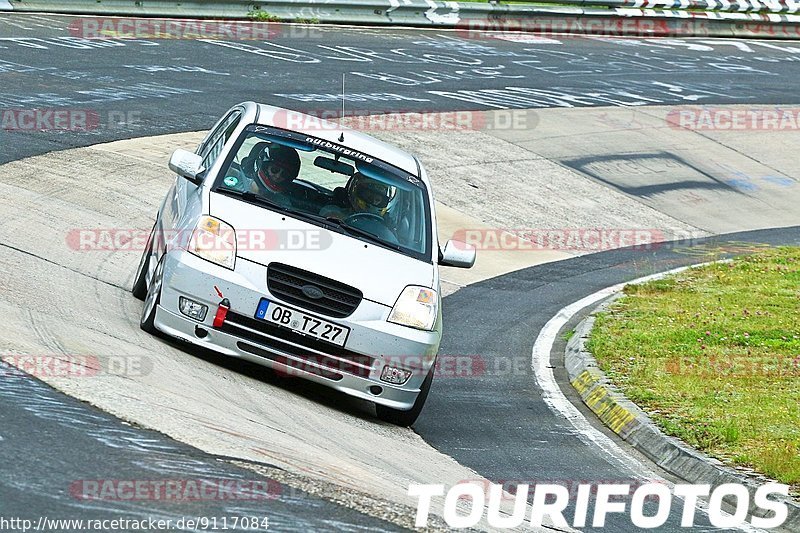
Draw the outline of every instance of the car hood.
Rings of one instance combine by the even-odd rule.
[[[360,290],[366,299],[392,307],[403,289],[410,284],[431,287],[434,279],[433,265],[362,240],[317,226],[281,213],[220,194],[210,193],[210,214],[233,226],[237,234],[237,256],[265,266],[272,262],[287,264],[352,286]]]

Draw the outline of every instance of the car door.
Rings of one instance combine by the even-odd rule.
[[[168,235],[184,239],[188,237],[186,234],[191,231],[198,216],[202,214],[202,184],[198,185],[178,175],[168,195],[162,214],[162,230]],[[210,170],[223,150],[225,145],[240,122],[244,112],[243,107],[237,106],[227,112],[217,123],[195,152],[203,157],[203,167]],[[181,246],[186,243],[182,242],[172,243],[177,246]]]

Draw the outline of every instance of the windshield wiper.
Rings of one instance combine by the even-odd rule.
[[[256,203],[282,211],[289,211],[289,208],[279,204],[265,197],[249,191],[240,191],[232,189],[218,188],[214,192],[236,197],[241,198],[252,203]]]

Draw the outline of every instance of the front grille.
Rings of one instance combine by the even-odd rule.
[[[220,329],[225,332],[258,345],[269,346],[307,362],[325,367],[336,372],[341,372],[367,378],[376,358],[352,351],[342,347],[325,342],[309,336],[303,335],[267,322],[229,311],[223,324]],[[278,360],[271,355],[267,357],[265,351],[252,346],[244,347],[244,343],[238,343],[242,349],[273,360]],[[278,361],[289,366],[298,365],[294,362]],[[311,365],[301,365],[303,369],[311,368]]]
[[[274,295],[288,303],[297,305],[309,311],[337,318],[344,318],[353,313],[360,303],[363,297],[362,292],[357,289],[336,281],[301,269],[278,263],[272,263],[268,266],[267,279],[269,291]],[[323,297],[319,299],[313,299],[304,294],[302,288],[308,285],[314,286],[322,292]]]

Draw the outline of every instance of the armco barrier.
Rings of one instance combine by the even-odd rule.
[[[536,3],[553,3],[595,7],[618,8],[656,9],[669,10],[697,10],[731,12],[785,13],[796,13],[800,11],[800,0],[566,0],[535,0]]]
[[[462,3],[425,0],[277,0],[261,3],[245,0],[0,0],[0,10],[96,15],[246,19],[259,12],[284,21],[385,25],[448,27],[473,31],[526,31],[546,33],[572,33],[601,35],[738,37],[800,39],[800,14],[800,0],[537,0],[539,4]],[[556,1],[559,5],[544,5]]]

